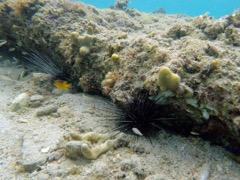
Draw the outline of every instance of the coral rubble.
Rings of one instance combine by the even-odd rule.
[[[114,141],[109,139],[103,135],[95,132],[91,132],[83,134],[78,133],[74,132],[75,133],[70,133],[70,141],[66,143],[65,152],[66,157],[68,157],[74,159],[78,158],[81,155],[88,159],[95,159],[101,155],[102,154],[114,148]],[[92,145],[93,147],[92,143],[96,144],[94,146],[93,148]]]

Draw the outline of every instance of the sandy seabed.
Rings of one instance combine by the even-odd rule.
[[[62,93],[58,94],[53,92],[45,93],[43,89],[35,87],[31,84],[32,80],[29,76],[21,81],[17,80],[18,74],[22,70],[11,67],[1,67],[0,72],[0,97],[1,101],[0,108],[0,179],[64,179],[92,179],[146,179],[148,180],[157,179],[238,179],[240,175],[240,166],[229,157],[222,147],[212,145],[208,142],[196,137],[189,137],[187,138],[169,134],[163,131],[159,133],[160,142],[153,142],[153,145],[148,141],[143,138],[133,141],[129,137],[129,145],[108,151],[95,160],[89,160],[81,156],[75,160],[64,157],[64,148],[63,137],[71,131],[79,131],[110,132],[112,121],[108,123],[103,121],[104,117],[112,116],[106,112],[102,113],[102,109],[108,109],[110,102],[107,100],[97,96],[93,96],[80,93],[78,94]],[[25,107],[17,112],[11,112],[10,108],[14,98],[24,92],[29,93],[30,98],[43,93],[43,101],[39,107]],[[36,110],[51,105],[57,108],[57,113],[43,116],[35,116]],[[25,169],[21,168],[23,164]],[[99,114],[105,115],[100,117]],[[47,148],[46,152],[42,151]]]

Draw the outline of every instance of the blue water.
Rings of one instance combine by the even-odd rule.
[[[157,10],[160,8],[164,8],[168,14],[184,14],[192,16],[198,16],[202,14],[207,13],[211,16],[214,16],[215,18],[219,18],[225,15],[231,14],[231,13],[239,8],[240,8],[240,0],[146,0],[148,1],[140,0],[131,0],[128,7],[138,9],[139,11],[148,12],[152,12]],[[83,2],[92,5],[99,8],[107,8],[114,4],[116,0],[76,0],[74,1]]]

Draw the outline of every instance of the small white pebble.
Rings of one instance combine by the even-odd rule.
[[[46,153],[49,152],[50,148],[50,146],[47,147],[42,149],[41,150],[42,153]]]

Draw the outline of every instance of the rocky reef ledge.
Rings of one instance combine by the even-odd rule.
[[[234,14],[217,20],[207,15],[203,15],[195,18],[179,15],[155,14],[147,14],[131,9],[118,10],[110,9],[101,10],[84,4],[65,1],[28,0],[9,1],[0,3],[0,25],[1,51],[14,50],[20,60],[22,55],[32,50],[44,51],[48,50],[54,63],[63,66],[68,66],[71,70],[71,75],[82,91],[88,93],[98,93],[111,98],[113,102],[122,106],[128,104],[139,92],[144,91],[148,92],[150,96],[158,96],[166,92],[172,92],[170,99],[172,105],[186,111],[197,124],[192,130],[192,134],[202,137],[222,146],[229,146],[235,149],[240,149],[240,55],[239,51],[240,41],[240,14]]]

